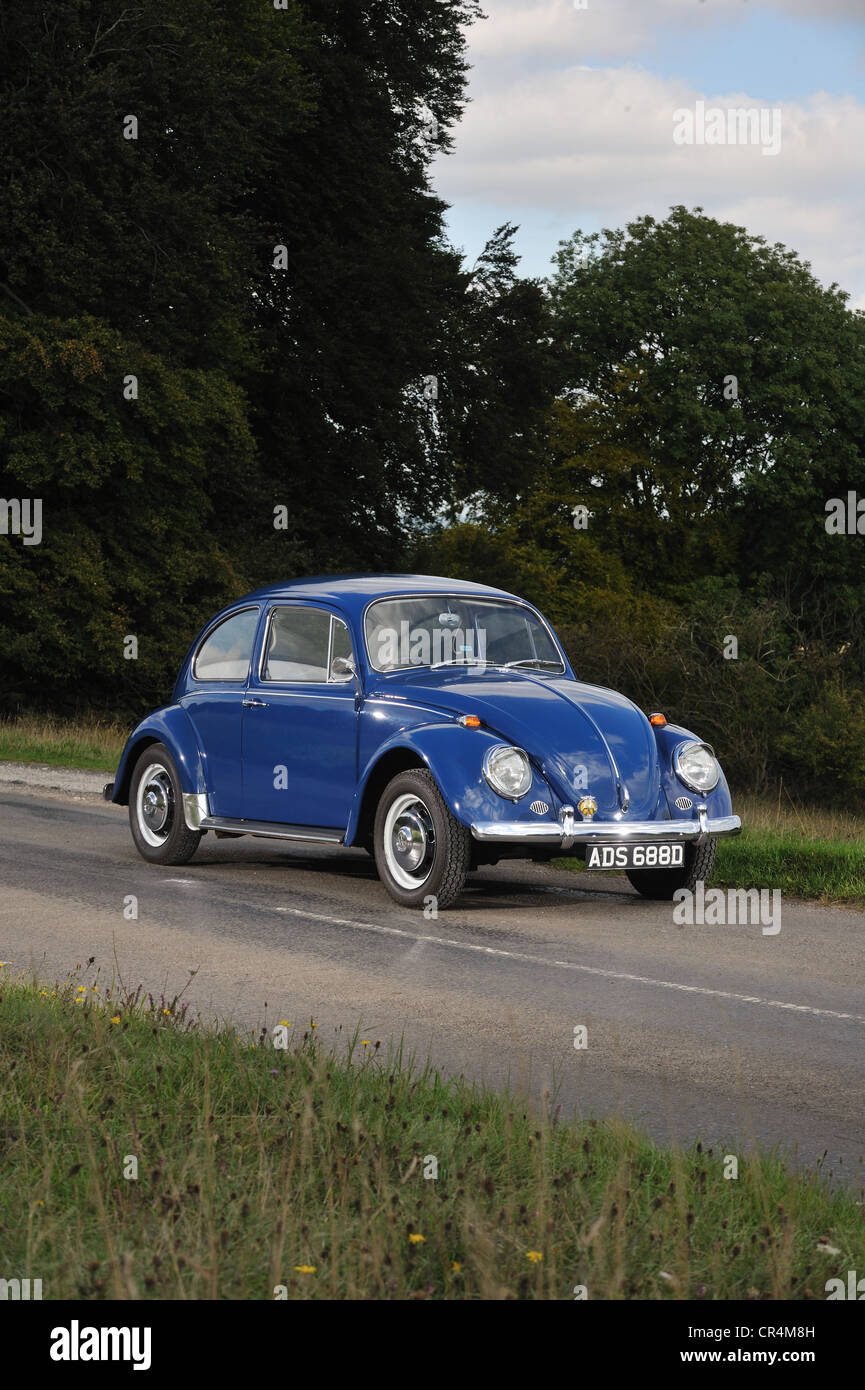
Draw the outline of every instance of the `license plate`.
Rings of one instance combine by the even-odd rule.
[[[602,870],[644,868],[675,868],[684,866],[684,844],[680,842],[657,842],[645,844],[593,844],[586,849],[586,870]]]

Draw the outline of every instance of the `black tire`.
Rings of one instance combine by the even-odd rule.
[[[163,744],[155,743],[147,747],[136,762],[131,779],[129,802],[130,827],[136,847],[143,858],[151,862],[169,865],[182,865],[190,860],[198,847],[203,832],[187,828],[183,811],[182,790],[176,766],[167,748]]]
[[[707,882],[714,864],[716,852],[716,841],[711,839],[697,845],[686,845],[685,863],[682,868],[670,870],[626,870],[626,876],[634,888],[644,897],[656,900],[671,900],[676,890],[685,889],[694,893],[698,881]]]
[[[471,832],[451,814],[431,773],[422,769],[409,769],[393,778],[384,790],[377,807],[374,829],[374,852],[379,875],[390,896],[403,906],[424,907],[426,898],[435,897],[437,909],[445,909],[455,902],[463,888],[470,864]]]

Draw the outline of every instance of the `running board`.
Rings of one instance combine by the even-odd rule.
[[[333,828],[303,826],[211,816],[201,817],[198,829],[220,831],[277,839],[333,844],[342,844],[345,833]]]

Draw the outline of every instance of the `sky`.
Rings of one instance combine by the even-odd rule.
[[[523,275],[546,277],[558,242],[574,232],[621,226],[639,215],[665,216],[679,202],[796,250],[823,284],[836,283],[850,295],[850,307],[865,309],[865,0],[485,0],[486,18],[469,29],[469,105],[455,133],[454,151],[435,162],[432,183],[451,208],[447,219],[451,240],[473,261],[494,229],[505,220],[520,224],[516,245]],[[763,142],[681,143],[691,122],[697,136],[701,101],[709,121],[711,110],[726,111],[743,107],[766,111]],[[764,154],[775,119],[780,121],[776,153]]]

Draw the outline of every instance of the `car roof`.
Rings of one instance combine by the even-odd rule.
[[[281,599],[305,599],[327,601],[342,607],[357,615],[374,599],[398,596],[447,593],[509,599],[519,597],[506,591],[480,584],[439,576],[394,573],[396,574],[348,574],[321,576],[286,581],[263,587],[248,594],[231,607],[250,601]]]

